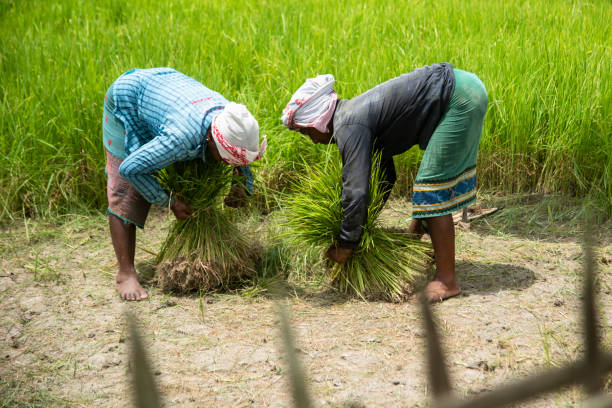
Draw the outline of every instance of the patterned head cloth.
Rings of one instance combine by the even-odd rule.
[[[293,130],[297,128],[309,127],[313,127],[324,133],[328,133],[328,125],[332,117],[337,101],[337,94],[332,88],[334,82],[334,78],[332,74],[327,74],[307,79],[305,83],[294,93],[284,110],[281,119],[286,127]]]
[[[226,163],[234,165],[246,165],[260,159],[263,155],[267,146],[267,139],[264,135],[263,141],[259,147],[259,132],[258,123],[244,105],[234,103],[230,102],[219,115],[214,118],[211,127],[211,134],[214,141],[222,158]]]

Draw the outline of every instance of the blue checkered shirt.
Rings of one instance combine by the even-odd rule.
[[[206,147],[206,134],[214,117],[222,111],[228,102],[222,95],[209,89],[197,81],[171,68],[154,68],[152,69],[132,69],[117,79],[113,85],[114,114],[123,122],[126,131],[125,150],[127,156],[120,166],[119,173],[129,181],[142,195],[149,202],[163,206],[168,205],[169,196],[152,174],[175,162],[199,158],[203,160]],[[241,170],[247,177],[247,188],[252,191],[252,176],[249,166],[242,166]]]

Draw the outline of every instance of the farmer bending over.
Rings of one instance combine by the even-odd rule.
[[[455,252],[453,212],[475,202],[476,166],[479,142],[488,102],[485,87],[476,75],[452,67],[448,62],[423,67],[383,83],[352,99],[338,100],[333,88],[334,79],[332,75],[320,75],[305,82],[294,94],[284,110],[281,120],[288,128],[309,136],[314,143],[337,143],[343,163],[342,179],[343,189],[341,200],[343,213],[338,246],[331,246],[325,255],[337,263],[344,263],[358,245],[367,214],[370,165],[373,150],[382,152],[381,165],[388,191],[387,197],[397,177],[392,157],[406,151],[416,144],[425,152],[416,177],[412,195],[413,217],[409,230],[420,237],[426,228],[430,234],[435,254],[436,273],[433,281],[426,286],[425,295],[431,301],[447,299],[460,293],[455,270]]]
[[[118,290],[123,300],[141,300],[149,297],[138,281],[134,265],[136,226],[143,228],[151,203],[170,208],[178,219],[187,219],[192,213],[189,205],[162,188],[153,174],[174,162],[197,159],[206,160],[206,150],[211,158],[236,166],[235,172],[244,175],[245,186],[235,183],[225,201],[229,206],[241,206],[246,195],[252,193],[252,176],[248,165],[262,156],[266,146],[266,139],[260,147],[258,123],[243,105],[229,102],[220,94],[209,89],[195,80],[171,68],[133,69],[120,76],[110,87],[104,97],[103,140],[106,151],[107,193],[110,234],[119,265],[116,281]]]

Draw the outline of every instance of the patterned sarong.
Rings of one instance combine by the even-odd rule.
[[[126,156],[124,147],[125,143],[125,130],[122,122],[112,114],[113,110],[112,97],[112,85],[105,96],[103,122],[103,141],[106,151],[106,156],[107,192],[108,204],[107,214],[112,214],[127,222],[131,223],[143,229],[151,205],[142,196],[124,177],[119,174],[119,167]]]
[[[454,68],[455,88],[447,109],[428,144],[418,171],[413,190],[412,202],[413,208],[413,218],[425,218],[449,214],[468,205],[476,200],[476,164],[483,123],[488,103],[487,94],[483,84],[476,75]]]

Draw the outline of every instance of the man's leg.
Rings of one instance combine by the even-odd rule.
[[[416,240],[420,240],[424,234],[425,232],[423,229],[422,223],[421,219],[415,218],[413,218],[408,228],[408,232],[414,235]]]
[[[459,294],[461,291],[457,281],[455,266],[455,234],[452,214],[449,214],[441,216],[426,218],[428,231],[432,241],[435,256],[436,272],[433,281],[426,286],[424,293],[429,301],[440,301]]]
[[[138,281],[134,264],[136,233],[136,228],[134,224],[125,222],[118,217],[111,213],[109,216],[109,226],[112,242],[119,266],[119,269],[116,278],[116,285],[122,299],[127,300],[142,300],[148,297],[147,293]]]

